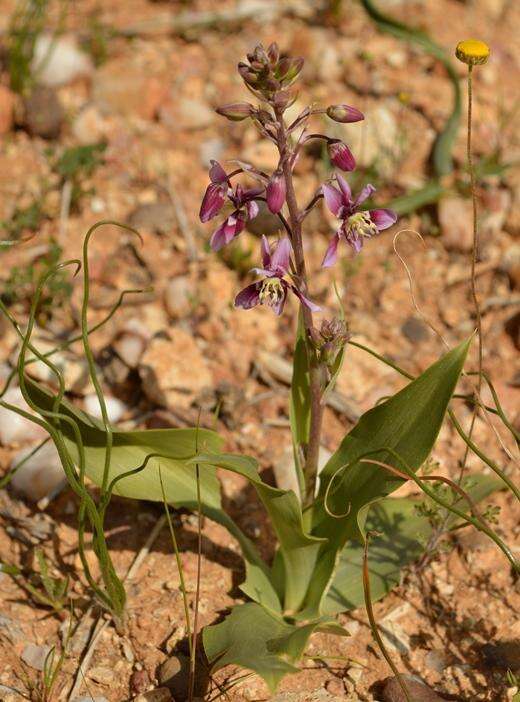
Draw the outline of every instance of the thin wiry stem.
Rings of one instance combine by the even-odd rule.
[[[191,631],[191,626],[188,600],[183,568],[176,536],[167,501],[163,483],[161,467],[159,467],[159,476],[163,500],[166,517],[174,550],[179,576],[185,616],[186,622],[186,632],[188,641],[190,661],[192,657],[193,645]]]
[[[370,533],[367,533],[365,538],[363,564],[363,587],[366,609],[372,634],[378,645],[384,657],[392,671],[402,691],[407,702],[414,702],[400,673],[388,652],[379,632],[372,605],[369,571],[368,566],[368,549]]]
[[[466,148],[472,200],[472,221],[473,235],[471,265],[471,294],[475,310],[478,344],[478,373],[476,397],[480,398],[482,383],[483,357],[483,343],[480,305],[477,292],[476,273],[476,267],[479,250],[479,241],[476,184],[475,172],[472,153],[472,114],[473,92],[473,66],[470,62],[468,66],[467,82],[468,96],[467,127],[467,139]],[[477,417],[479,404],[475,403],[468,435],[471,441]],[[466,468],[469,451],[469,444],[467,444],[460,470],[458,481],[461,482]]]

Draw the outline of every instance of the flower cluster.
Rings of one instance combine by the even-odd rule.
[[[355,159],[348,145],[339,139],[307,132],[308,122],[313,115],[324,115],[341,124],[362,121],[365,117],[358,109],[346,104],[331,105],[326,108],[307,107],[288,124],[283,115],[295,100],[297,95],[291,88],[303,68],[303,59],[283,56],[274,42],[266,49],[260,45],[247,55],[247,61],[238,63],[238,70],[248,89],[259,101],[259,107],[247,102],[230,103],[217,108],[217,113],[232,121],[251,120],[261,134],[275,145],[279,154],[279,163],[272,174],[265,173],[246,163],[238,162],[238,168],[228,173],[217,161],[212,161],[209,173],[210,181],[201,204],[200,219],[205,223],[217,216],[226,204],[230,203],[230,211],[211,236],[210,245],[216,252],[237,237],[259,212],[258,201],[264,201],[271,212],[279,217],[281,226],[287,233],[272,250],[264,236],[261,245],[263,267],[253,271],[263,278],[248,286],[237,295],[235,305],[247,309],[259,304],[269,306],[278,314],[282,313],[288,292],[295,293],[305,309],[312,312],[320,309],[307,298],[307,282],[301,230],[303,221],[313,207],[323,198],[327,207],[341,222],[330,242],[322,264],[326,268],[337,261],[339,242],[343,239],[358,254],[365,240],[393,225],[398,217],[390,209],[365,209],[364,203],[376,189],[367,184],[355,198],[346,179],[339,172],[323,184],[309,204],[301,210],[297,205],[292,178],[293,170],[303,145],[314,139],[325,140],[331,164],[340,171],[348,172],[356,169]],[[241,174],[255,180],[254,188],[232,183],[232,179]]]

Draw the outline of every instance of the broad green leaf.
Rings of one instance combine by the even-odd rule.
[[[317,555],[323,540],[305,533],[300,502],[292,490],[286,491],[271,486],[263,482],[258,474],[258,465],[256,460],[250,457],[227,454],[199,455],[190,461],[203,465],[216,465],[246,477],[256,490],[268,513],[280,545],[280,551],[284,566],[284,610],[291,612],[297,612],[301,605],[314,571]],[[249,595],[248,582],[245,583],[246,591]]]
[[[207,627],[203,631],[204,648],[213,671],[217,670],[231,664],[256,672],[265,680],[271,692],[274,692],[281,679],[287,674],[298,672],[298,668],[294,665],[302,656],[310,636],[316,631],[326,631],[347,636],[347,632],[333,621],[323,618],[298,626],[290,624],[280,617],[274,615],[256,603],[247,603],[233,608],[232,612],[221,623]]]
[[[428,519],[417,512],[416,507],[421,501],[420,499],[400,498],[385,498],[371,506],[367,519],[367,529],[378,532],[379,536],[370,540],[369,555],[369,566],[372,601],[380,599],[399,583],[402,569],[419,558],[424,550],[424,545],[430,537],[432,529]],[[342,551],[333,581],[324,604],[324,614],[331,615],[364,605],[364,598],[362,577],[363,557],[363,546],[357,542],[350,542]],[[472,500],[476,503],[484,499],[493,492],[503,488],[503,484],[496,476],[481,475],[469,476],[465,488]],[[463,521],[455,515],[450,515],[446,524],[447,530]]]
[[[160,467],[167,501],[174,506],[196,510],[198,505],[195,466],[190,460],[198,451],[218,451],[224,442],[216,433],[205,429],[161,429],[128,432],[114,430],[110,470],[110,479],[140,466],[150,454],[159,453],[169,457],[152,458],[141,473],[124,478],[115,485],[114,493],[125,497],[162,502],[163,498],[159,476]],[[277,594],[272,584],[268,568],[259,555],[254,545],[243,533],[238,526],[221,508],[220,486],[214,465],[206,462],[200,472],[201,499],[203,512],[211,519],[225,526],[240,544],[246,563],[248,589],[247,594],[253,599],[276,611],[280,611],[281,605]],[[97,486],[101,483],[105,454],[106,434],[102,423],[63,399],[59,411],[74,419],[80,431],[84,445],[86,461],[86,474]],[[34,402],[42,409],[51,409],[54,398],[51,393],[34,381],[27,379],[27,386]],[[66,422],[62,422],[60,428],[69,452],[77,461],[78,453],[72,430]]]
[[[166,454],[168,458],[152,458],[143,471],[119,481],[115,486],[114,493],[129,498],[163,501],[159,477],[159,465],[162,470],[165,491],[168,502],[176,506],[184,506],[196,510],[197,494],[194,467],[186,462],[197,454],[197,449],[218,451],[224,442],[216,433],[206,429],[159,429],[136,431],[114,431],[109,480],[143,464],[147,456],[154,453]],[[63,399],[59,410],[73,419],[79,428],[85,448],[86,464],[86,475],[96,484],[101,484],[105,455],[106,435],[102,423]],[[220,485],[216,476],[216,469],[208,467],[200,476],[201,498],[204,505],[214,508],[220,508]],[[52,409],[53,395],[33,380],[27,382],[27,387],[34,402],[42,409]],[[78,453],[72,429],[67,422],[61,422],[60,431],[72,456],[78,461]]]
[[[314,526],[312,533],[327,540],[320,553],[307,598],[307,606],[301,616],[320,616],[322,597],[330,584],[339,553],[349,539],[362,539],[365,519],[370,504],[394,491],[403,482],[381,468],[359,462],[360,458],[372,451],[371,457],[399,468],[399,461],[384,448],[392,448],[412,469],[417,470],[427,458],[435,442],[466,357],[470,339],[449,352],[417,378],[388,400],[365,413],[357,424],[345,438],[320,475],[320,492],[313,516]],[[334,514],[349,513],[341,518],[331,517],[324,508],[324,500],[330,480],[334,480],[327,504]]]

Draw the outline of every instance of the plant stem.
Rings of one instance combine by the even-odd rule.
[[[467,160],[470,177],[470,185],[472,200],[472,215],[473,237],[471,265],[471,295],[474,306],[476,319],[478,344],[478,372],[476,396],[471,423],[468,436],[471,440],[478,413],[482,386],[483,358],[483,343],[481,321],[481,314],[476,285],[476,268],[479,246],[477,211],[476,181],[472,153],[472,119],[473,85],[472,81],[473,73],[473,65],[469,63],[467,77],[468,99],[467,126]],[[467,444],[459,475],[459,483],[461,482],[465,471],[470,446]]]
[[[309,439],[305,452],[304,476],[305,480],[305,494],[303,498],[303,506],[308,507],[312,502],[314,498],[318,467],[323,412],[322,395],[321,370],[312,341],[313,317],[311,310],[301,303],[301,307],[306,335],[306,342],[309,365],[310,383],[310,401],[311,405]],[[277,142],[286,188],[286,200],[289,213],[289,223],[299,285],[305,296],[308,288],[302,234],[301,213],[298,206],[293,181],[288,139],[286,128],[281,109],[275,109],[275,114],[278,122],[277,131]]]

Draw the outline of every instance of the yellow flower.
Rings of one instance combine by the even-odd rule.
[[[483,41],[472,39],[471,39],[458,42],[455,53],[457,58],[461,61],[469,65],[484,64],[488,59],[490,52],[489,46]]]

